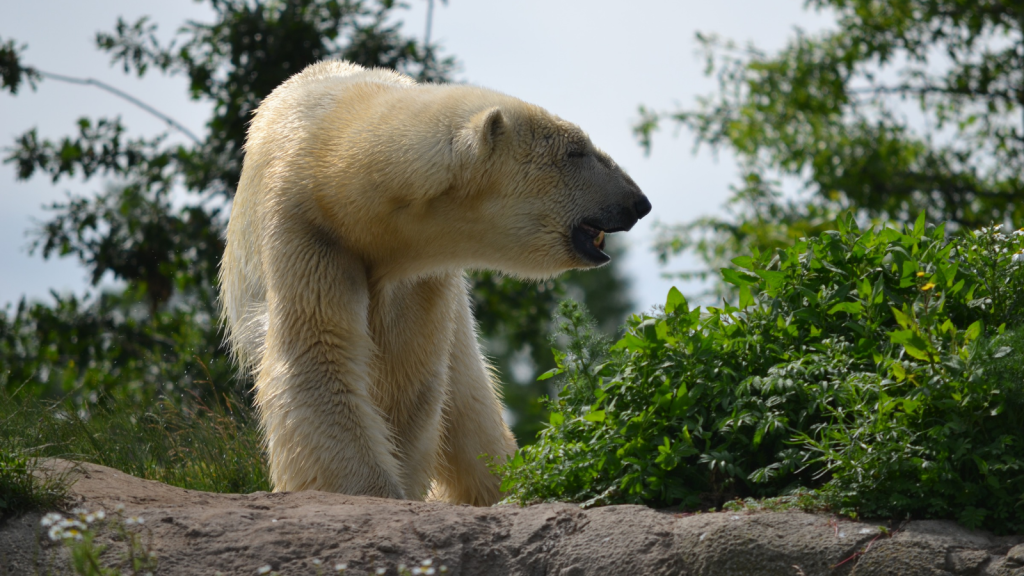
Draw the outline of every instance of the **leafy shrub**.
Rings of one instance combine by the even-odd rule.
[[[926,226],[923,217],[912,227],[861,230],[849,215],[837,222],[837,229],[773,252],[737,258],[721,276],[736,289],[738,305],[692,309],[677,290],[670,291],[663,313],[633,316],[622,339],[610,347],[595,336],[585,312],[573,302],[561,307],[560,331],[566,346],[550,376],[562,374],[565,389],[551,404],[550,424],[536,445],[523,447],[503,469],[503,486],[512,501],[567,500],[590,504],[639,503],[659,506],[708,507],[736,498],[780,496],[815,490],[819,503],[851,514],[948,518],[1002,532],[1024,531],[1024,266],[1024,231],[1007,235],[994,228],[947,240],[943,227]]]
[[[160,398],[182,399],[197,396],[207,402],[217,402],[226,395],[244,397],[247,382],[236,377],[236,370],[221,345],[222,336],[213,315],[212,293],[199,303],[191,301],[150,312],[142,295],[128,292],[122,295],[102,294],[96,297],[54,296],[54,305],[22,302],[14,309],[0,307],[0,389],[19,398],[68,398],[85,407],[103,398],[131,400],[138,407],[150,405]]]

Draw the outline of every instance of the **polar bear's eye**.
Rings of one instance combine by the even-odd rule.
[[[584,150],[580,149],[571,149],[567,152],[566,157],[570,159],[582,158],[588,155]]]

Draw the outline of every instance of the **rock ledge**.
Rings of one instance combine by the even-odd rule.
[[[742,514],[722,513],[682,516],[637,506],[615,506],[585,510],[566,504],[486,508],[378,499],[317,492],[235,495],[197,492],[139,479],[107,467],[85,463],[74,465],[78,479],[72,491],[80,507],[111,510],[122,503],[126,514],[141,516],[153,535],[152,549],[159,555],[159,575],[227,574],[253,575],[266,564],[283,575],[316,574],[312,559],[321,559],[326,567],[346,562],[349,574],[371,574],[380,567],[395,575],[399,564],[413,565],[429,557],[455,575],[779,575],[855,574],[946,575],[1024,575],[1024,536],[998,537],[939,521],[911,521],[889,536],[875,524],[796,512]],[[0,574],[33,574],[44,570],[37,562],[40,514],[29,514],[0,525]],[[44,542],[42,557],[53,553]]]

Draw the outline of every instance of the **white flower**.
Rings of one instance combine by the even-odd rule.
[[[428,567],[432,565],[432,559],[426,559],[421,562],[421,566]]]
[[[341,572],[347,569],[347,564],[343,563],[339,563],[334,566],[335,571]]]
[[[99,510],[94,513],[96,519],[103,521],[106,517],[106,515],[104,510]]]
[[[125,519],[125,525],[128,526],[138,524],[140,525],[144,523],[143,517],[133,516]]]
[[[115,511],[118,512],[124,512],[125,508],[126,507],[122,504],[120,503],[115,506]]]
[[[314,559],[310,562],[315,566],[321,566],[323,562],[319,559]]]
[[[72,529],[85,530],[87,525],[77,520],[66,519],[62,519],[54,525],[61,529]]]
[[[257,574],[268,574],[272,569],[273,568],[269,565],[264,565],[257,570]]]
[[[439,568],[439,572],[443,574],[448,572],[448,569],[446,565],[441,565]]]
[[[385,574],[387,570],[385,570],[387,569],[382,567],[376,569],[375,573],[377,576],[381,576]]]
[[[81,507],[77,507],[73,509],[72,509],[71,513],[74,515],[79,516],[84,515],[89,512],[88,511],[87,509]]]
[[[397,568],[399,571],[400,572],[406,570],[407,567],[406,564],[402,563],[400,563]]]
[[[435,569],[432,567],[430,567],[425,570],[422,572],[428,576],[433,576],[431,575],[435,574]]]
[[[64,518],[58,513],[52,512],[47,514],[42,518],[40,522],[41,526],[46,527],[52,526]]]

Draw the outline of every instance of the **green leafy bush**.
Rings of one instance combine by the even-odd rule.
[[[239,377],[221,344],[222,335],[213,315],[212,293],[202,303],[167,307],[151,314],[142,295],[127,292],[123,294],[102,294],[97,297],[54,296],[53,305],[22,302],[14,309],[0,307],[0,390],[17,398],[69,399],[86,408],[100,400],[124,400],[135,404],[136,411],[161,399],[189,399],[197,397],[208,403],[222,402],[225,396],[245,397],[250,382]]]
[[[536,445],[522,448],[504,468],[503,486],[512,501],[567,500],[590,504],[641,503],[658,506],[709,507],[740,497],[770,497],[814,490],[818,504],[861,515],[948,518],[1002,532],[1024,530],[1024,261],[1024,231],[1004,235],[997,227],[947,240],[943,227],[926,226],[923,217],[912,227],[861,230],[849,215],[829,231],[789,248],[732,260],[736,267],[722,270],[723,279],[735,287],[739,305],[691,309],[679,291],[671,290],[662,314],[633,316],[622,339],[610,347],[595,336],[585,312],[572,302],[561,307],[560,331],[566,346],[550,376],[561,373],[566,384],[559,398],[551,402],[551,422]]]

